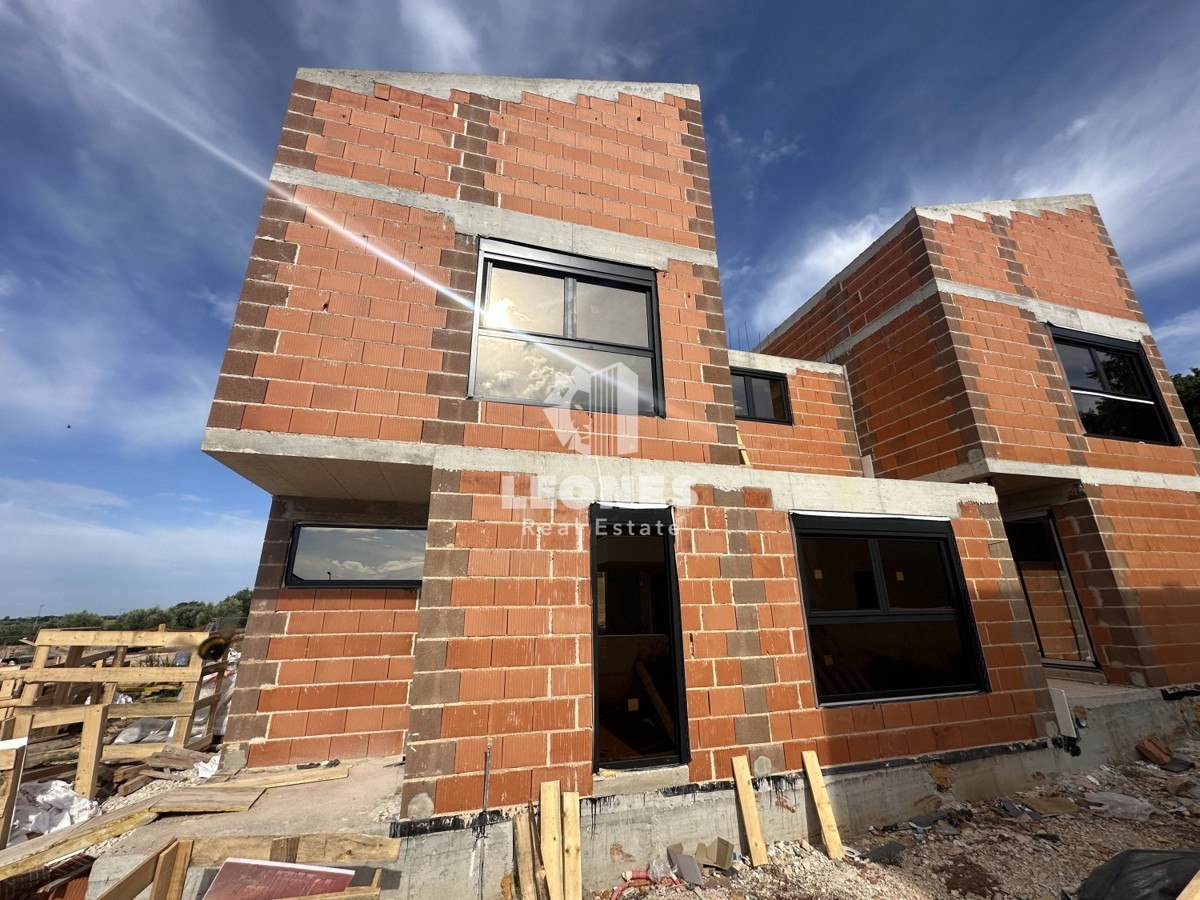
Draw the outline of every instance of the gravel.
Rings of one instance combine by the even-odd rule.
[[[947,793],[950,818],[921,831],[902,823],[893,831],[842,836],[849,846],[846,861],[833,861],[805,842],[780,842],[769,845],[769,865],[752,870],[739,859],[729,877],[715,875],[704,887],[666,886],[626,890],[621,899],[698,897],[707,900],[944,900],[971,898],[1015,900],[1059,900],[1062,891],[1072,894],[1094,868],[1122,850],[1200,847],[1200,799],[1182,788],[1181,778],[1200,786],[1200,769],[1175,776],[1145,762],[1102,767],[1084,775],[1064,775],[1045,782],[1036,789],[1006,798],[1020,804],[1038,796],[1066,798],[1078,804],[1079,812],[1033,819],[1029,814],[1014,820],[987,801],[967,805],[955,804]],[[1121,818],[1091,808],[1084,798],[1089,793],[1120,794],[1147,802],[1153,811],[1143,818]],[[893,840],[905,848],[882,863],[869,862],[856,857]],[[1200,745],[1194,744],[1179,749],[1184,758],[1200,759]],[[1134,803],[1120,812],[1148,807]],[[610,890],[592,896],[607,899]]]

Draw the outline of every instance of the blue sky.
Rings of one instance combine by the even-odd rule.
[[[0,9],[0,310],[0,615],[89,608],[106,611],[193,599],[216,600],[252,582],[269,498],[197,450],[252,237],[292,77],[303,66],[699,82],[703,95],[725,299],[731,334],[764,334],[912,205],[1073,192],[1094,193],[1173,372],[1200,363],[1200,6],[1187,2],[1052,4],[1042,2],[768,3],[575,3],[564,0],[316,2],[6,0]]]

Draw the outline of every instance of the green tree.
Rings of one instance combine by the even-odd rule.
[[[1172,379],[1194,433],[1200,436],[1200,368],[1192,367],[1190,374],[1173,374]]]
[[[101,628],[105,626],[105,619],[101,615],[85,610],[65,615],[60,618],[56,626],[60,628]]]
[[[229,619],[236,630],[245,627],[249,612],[252,595],[252,591],[247,587],[233,594],[228,596],[214,607],[214,617],[220,619]]]
[[[214,606],[208,603],[192,601],[180,603],[173,606],[168,610],[167,624],[171,629],[190,630],[204,626],[214,618]]]

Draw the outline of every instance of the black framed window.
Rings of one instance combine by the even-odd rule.
[[[470,391],[473,397],[536,405],[559,406],[606,413],[661,415],[664,410],[654,271],[486,239],[481,241],[481,257]]]
[[[353,526],[319,524],[299,524],[293,530],[291,548],[284,583],[291,587],[419,586],[422,579],[427,530],[414,528]]]
[[[730,369],[734,397],[735,415],[738,419],[791,424],[790,407],[788,401],[788,386],[786,376],[775,373],[748,370]]]
[[[948,522],[898,519],[869,519],[795,514],[793,518],[818,702],[823,704],[985,690],[986,677],[951,527]]]
[[[1092,436],[1175,445],[1178,439],[1140,344],[1050,326],[1050,332],[1085,433]]]

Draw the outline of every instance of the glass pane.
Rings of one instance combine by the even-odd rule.
[[[426,531],[418,529],[302,526],[298,531],[291,574],[293,578],[311,582],[329,583],[370,581],[375,582],[418,581],[422,578]]]
[[[1134,359],[1130,354],[1098,349],[1094,352],[1107,379],[1110,392],[1124,395],[1148,398],[1150,395],[1139,372]]]
[[[563,278],[543,275],[493,266],[490,275],[487,300],[482,321],[483,327],[558,335],[564,335],[565,283]]]
[[[1086,390],[1103,390],[1103,386],[1098,374],[1090,352],[1087,348],[1061,343],[1056,346],[1062,361],[1066,378],[1071,387]]]
[[[779,379],[772,379],[769,381],[771,397],[771,404],[772,418],[778,421],[786,422],[788,417],[787,412],[787,402],[786,398],[787,388],[786,382]]]
[[[811,612],[823,612],[878,609],[879,605],[868,541],[862,538],[807,537],[800,539],[806,577],[805,583],[809,591],[809,608]]]
[[[576,287],[576,338],[641,347],[649,347],[649,335],[647,294],[646,290],[622,288],[601,284],[578,281]]]
[[[567,408],[634,415],[653,415],[655,390],[651,358],[634,355],[480,335],[476,363],[475,392],[477,396],[553,405]]]
[[[732,381],[735,410],[735,415],[741,417],[745,417],[749,415],[749,410],[746,386],[747,379],[744,375],[732,374]]]
[[[1042,563],[1056,561],[1059,555],[1050,530],[1048,521],[1044,519],[1004,523],[1014,561],[1018,564],[1035,562]]]
[[[752,415],[756,418],[772,418],[773,403],[771,386],[776,382],[771,379],[748,376],[746,380],[750,390]]]
[[[942,545],[939,541],[908,539],[879,539],[879,550],[889,606],[896,609],[930,609],[951,607],[953,602],[944,567]]]
[[[980,686],[970,655],[964,647],[958,621],[938,621],[810,625],[809,631],[818,698],[820,702],[864,696],[882,696],[971,689]]]
[[[1155,404],[1077,393],[1072,395],[1085,431],[1089,435],[1161,442],[1168,442],[1168,436]]]

